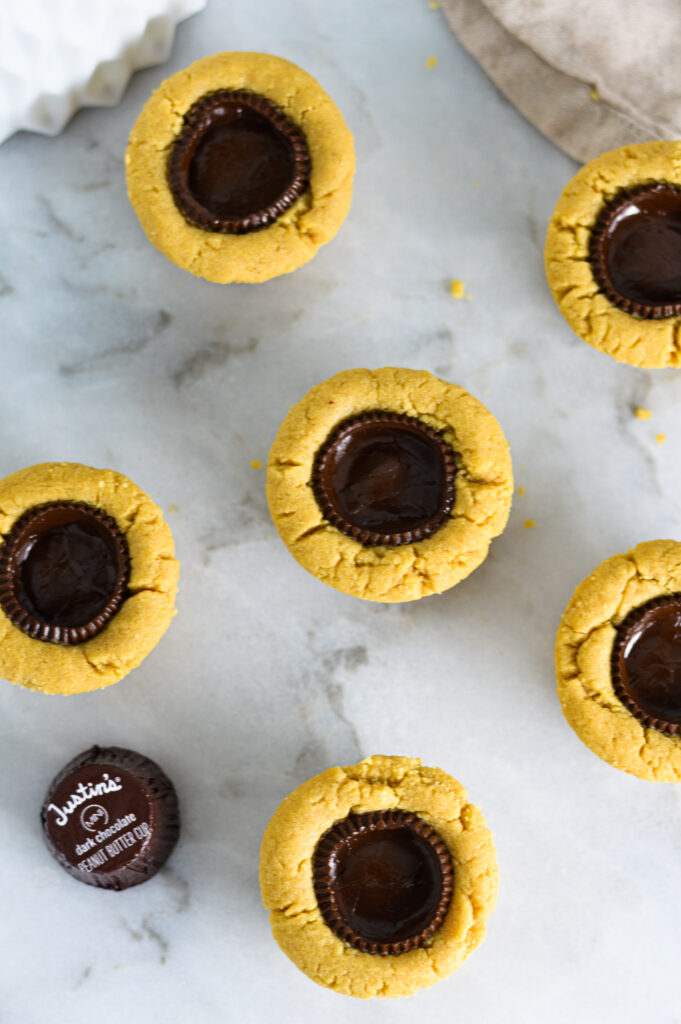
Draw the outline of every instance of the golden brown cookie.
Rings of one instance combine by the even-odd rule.
[[[670,539],[640,543],[632,551],[609,558],[577,587],[564,614],[557,635],[555,654],[559,697],[565,717],[582,741],[597,755],[616,768],[651,781],[681,781],[681,583],[681,544]]]
[[[586,342],[619,361],[646,368],[677,367],[681,365],[681,141],[659,141],[628,146],[608,152],[586,164],[565,187],[549,223],[545,251],[546,277],[560,310],[574,331]]]
[[[202,59],[164,81],[146,103],[132,131],[125,156],[129,198],[150,241],[175,264],[213,282],[261,282],[292,271],[312,258],[320,246],[333,239],[350,208],[355,161],[353,138],[335,104],[312,77],[288,61],[267,54],[223,53]]]
[[[491,540],[502,531],[508,519],[513,487],[510,451],[498,422],[482,404],[463,389],[422,371],[390,367],[376,370],[360,369],[343,371],[309,391],[284,419],[268,457],[267,498],[275,525],[295,559],[311,573],[332,587],[354,596],[381,602],[409,601],[450,588],[470,574],[485,559]]]
[[[0,480],[0,677],[39,692],[69,695],[102,688],[118,681],[145,658],[164,634],[173,616],[179,571],[172,536],[157,505],[129,479],[112,470],[101,470],[73,463],[46,463],[24,469]]]
[[[360,998],[405,996],[430,985],[455,971],[485,936],[485,922],[496,906],[497,868],[493,840],[480,811],[469,803],[464,787],[440,769],[423,767],[417,758],[375,756],[347,768],[331,768],[301,785],[282,802],[265,831],[261,849],[260,878],[262,895],[276,941],[291,960],[313,980],[340,993]]]

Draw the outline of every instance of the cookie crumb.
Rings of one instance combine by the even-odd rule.
[[[535,521],[531,519],[526,519],[524,523],[524,529],[529,529],[533,528],[537,525]]]
[[[439,4],[438,0],[430,0],[429,5],[428,5],[431,10],[435,10],[439,9]]]
[[[600,94],[597,88],[594,85],[589,92],[589,96],[592,100],[597,102],[601,100]]]
[[[438,62],[437,56],[429,56],[426,61],[426,69],[431,70],[435,68]]]
[[[167,507],[168,514],[169,513],[177,513],[179,510],[177,504],[173,503],[170,503]]]
[[[252,469],[262,469],[262,462],[259,460],[252,460],[250,464]]]
[[[665,434],[661,433],[656,435],[655,439],[658,445],[662,445],[667,440],[667,436]]]
[[[517,493],[520,497],[524,497],[525,495],[525,487],[521,486],[520,485],[517,489]]]
[[[452,279],[450,283],[450,293],[453,298],[458,299],[464,298],[465,294],[465,286],[464,282],[458,279]]]
[[[652,414],[651,410],[640,407],[636,407],[634,411],[635,417],[640,420],[648,420],[651,418]]]

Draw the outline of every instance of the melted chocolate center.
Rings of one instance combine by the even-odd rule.
[[[5,540],[0,556],[0,603],[15,625],[39,639],[65,643],[77,643],[98,633],[120,607],[124,598],[129,566],[127,546],[114,521],[96,509],[81,503],[55,503],[32,508],[19,519]]]
[[[619,626],[613,650],[612,672],[614,689],[632,713],[646,724],[668,733],[677,733],[681,727],[681,594],[652,600],[630,613]]]
[[[366,545],[409,543],[429,536],[442,526],[449,516],[454,502],[455,459],[453,453],[440,434],[417,419],[394,413],[370,412],[345,421],[333,433],[317,455],[313,477],[313,488],[323,514],[338,529]]]
[[[332,930],[351,945],[369,952],[398,953],[423,944],[441,924],[451,899],[452,883],[451,860],[443,842],[434,830],[415,814],[399,811],[388,811],[349,816],[322,836],[315,853],[314,867],[316,895],[325,920]]]
[[[592,232],[591,259],[596,278],[610,301],[629,312],[648,318],[663,318],[681,313],[681,188],[663,183],[656,183],[621,192],[604,208]]]
[[[302,194],[307,186],[309,170],[309,156],[304,136],[298,127],[278,108],[264,97],[244,91],[221,90],[203,97],[188,112],[183,129],[173,145],[169,165],[169,180],[176,204],[186,218],[205,230],[228,233],[242,233],[260,229],[277,218]]]

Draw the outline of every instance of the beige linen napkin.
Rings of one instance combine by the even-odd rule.
[[[681,0],[440,0],[440,5],[461,43],[475,56],[492,80],[532,123],[576,160],[586,161],[611,148],[644,140],[681,138],[681,61],[678,54],[681,37]]]

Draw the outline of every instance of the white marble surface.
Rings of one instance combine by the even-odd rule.
[[[167,511],[183,564],[178,617],[154,653],[127,679],[103,692],[61,700],[1,686],[0,1021],[4,1024],[116,1024],[123,1020],[176,1024],[414,1020],[539,1024],[681,1020],[674,982],[681,952],[677,913],[681,882],[680,789],[637,781],[606,766],[582,746],[564,722],[553,690],[552,647],[557,620],[576,583],[605,557],[640,540],[679,534],[681,375],[622,367],[578,341],[559,317],[543,279],[541,249],[547,217],[574,166],[502,99],[424,0],[262,1],[259,5],[212,0],[204,13],[181,26],[169,64],[135,76],[119,108],[82,112],[56,140],[19,134],[1,149],[2,475],[42,460],[67,459],[116,468],[136,479]],[[509,526],[477,573],[446,595],[399,607],[372,606],[335,593],[301,571],[278,540],[268,517],[259,470],[282,416],[309,387],[343,367],[388,364],[424,367],[467,387],[497,414],[511,442],[519,486]],[[495,832],[501,872],[500,901],[486,940],[456,976],[409,1000],[359,1003],[318,988],[291,965],[273,942],[257,886],[258,847],[263,828],[283,795],[314,772],[376,752],[413,754],[460,777]],[[287,56],[320,78],[356,133],[359,162],[353,211],[337,239],[295,275],[258,286],[211,286],[171,266],[147,244],[125,197],[122,156],[128,131],[148,93],[167,74],[217,49],[257,49]],[[148,884],[118,895],[81,886],[62,872],[43,847],[37,812],[48,780],[71,756],[94,742],[133,746],[160,761],[177,785],[185,818],[182,839],[166,870]],[[472,299],[455,302],[445,287],[451,277],[463,278]],[[653,409],[649,423],[632,417],[635,404]]]

